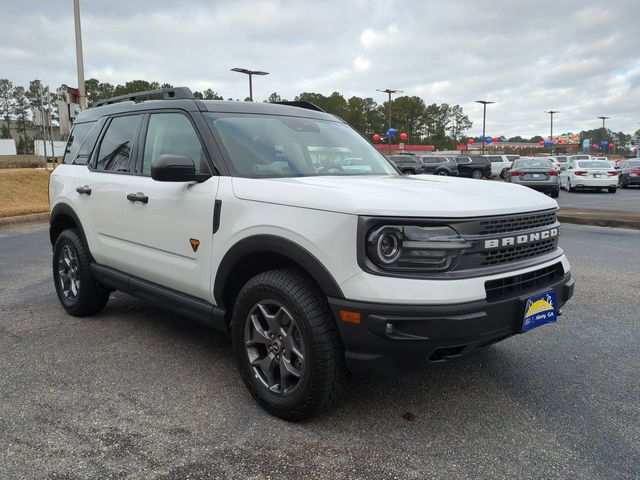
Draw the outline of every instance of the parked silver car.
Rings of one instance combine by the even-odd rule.
[[[551,160],[544,158],[521,158],[514,161],[510,169],[505,176],[505,181],[526,186],[539,191],[549,194],[552,198],[558,198],[560,187],[559,176],[554,164]]]

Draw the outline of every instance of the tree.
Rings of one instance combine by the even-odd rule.
[[[13,95],[13,91],[14,89],[13,84],[10,80],[6,79],[0,79],[0,110],[5,120],[7,129],[10,133],[10,125],[11,115],[13,112],[13,106],[14,102]],[[2,138],[11,138],[9,133],[8,137],[4,136],[4,130]]]
[[[101,83],[98,79],[92,78],[85,81],[85,90],[87,101],[87,105],[90,107],[99,101],[108,99],[115,96],[115,87],[109,83]]]
[[[134,80],[127,82],[123,85],[117,85],[114,90],[114,96],[118,96],[130,94],[139,92],[152,90],[156,90],[160,88],[160,84],[154,81],[150,82],[145,80]],[[171,84],[163,84],[167,86],[166,88],[171,88]]]
[[[10,133],[10,129],[8,125],[6,124],[2,126],[2,127],[0,130],[0,139],[11,139],[12,137]]]
[[[16,125],[22,129],[22,138],[26,140],[27,136],[26,129],[30,125],[29,118],[29,102],[24,87],[20,86],[14,88],[14,107],[13,111],[17,118]]]
[[[279,103],[277,102],[288,101],[285,99],[283,100],[281,96],[278,93],[274,92],[264,101],[267,103]]]
[[[194,98],[202,100],[223,100],[223,97],[221,96],[216,92],[209,88],[203,92],[196,91],[193,93],[194,97]]]
[[[295,101],[307,101],[317,106],[326,112],[336,115],[344,119],[347,113],[347,102],[339,92],[334,92],[329,96],[324,96],[323,94],[317,93],[304,92],[295,97]]]

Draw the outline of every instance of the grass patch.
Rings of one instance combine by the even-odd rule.
[[[49,208],[48,193],[49,172],[44,170],[20,168],[21,169],[0,169],[0,217],[5,217],[36,213],[48,212]]]

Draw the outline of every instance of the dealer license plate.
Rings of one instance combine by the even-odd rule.
[[[602,176],[599,174],[593,174],[593,178],[599,178]]]
[[[523,333],[540,326],[549,323],[557,322],[558,312],[557,292],[553,291],[548,291],[529,298],[525,303],[524,316],[522,328]]]

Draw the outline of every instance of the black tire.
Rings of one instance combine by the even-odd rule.
[[[88,250],[76,229],[68,229],[61,232],[54,245],[52,267],[53,271],[54,283],[59,300],[63,307],[69,314],[80,317],[92,315],[103,309],[108,300],[110,292],[95,281],[90,270],[90,256]],[[71,265],[64,262],[65,255],[73,260]],[[67,279],[68,291],[65,290],[63,277]],[[66,276],[60,272],[66,268]],[[60,268],[63,263],[65,268]],[[73,279],[77,279],[77,284]]]
[[[617,187],[608,187],[608,192],[611,193],[616,193],[617,189]]]
[[[575,187],[572,187],[569,179],[567,179],[567,191],[570,192],[575,192]]]
[[[475,179],[482,179],[483,175],[481,170],[477,169],[474,169],[471,173],[471,177]]]
[[[551,198],[555,198],[553,199],[559,198],[560,190],[559,192],[559,189],[551,192]]]
[[[623,189],[627,189],[629,185],[625,182],[623,181],[625,180],[620,179],[619,186]]]
[[[320,413],[332,405],[344,390],[347,374],[344,358],[344,351],[335,322],[324,294],[311,279],[296,270],[280,269],[260,273],[246,283],[237,297],[234,308],[231,328],[235,359],[242,378],[249,391],[260,406],[273,415],[289,421],[298,421]],[[275,338],[268,333],[274,331],[266,322],[266,315],[258,320],[264,327],[259,332],[255,326],[256,313],[261,306],[273,305],[276,312],[282,317],[291,319],[289,325],[295,325],[297,337],[286,338],[292,327],[286,332],[280,322],[276,330],[284,336],[276,349]],[[303,352],[304,362],[292,355],[293,348],[289,348],[287,365],[296,367],[300,377],[287,378],[284,382],[281,372],[285,361],[285,345],[292,345]],[[268,357],[270,366],[276,358],[271,377],[273,384],[269,389],[269,379],[258,364]],[[260,336],[260,342],[250,342],[256,336]],[[286,383],[294,383],[287,392]],[[252,366],[250,356],[254,357]]]
[[[413,175],[416,173],[412,170],[408,169],[404,170],[401,172],[406,175]]]
[[[510,169],[506,168],[502,170],[500,174],[500,176],[504,181],[506,178],[506,174],[509,170]]]
[[[446,170],[438,170],[436,173],[436,175],[447,176],[449,176],[449,172]]]

